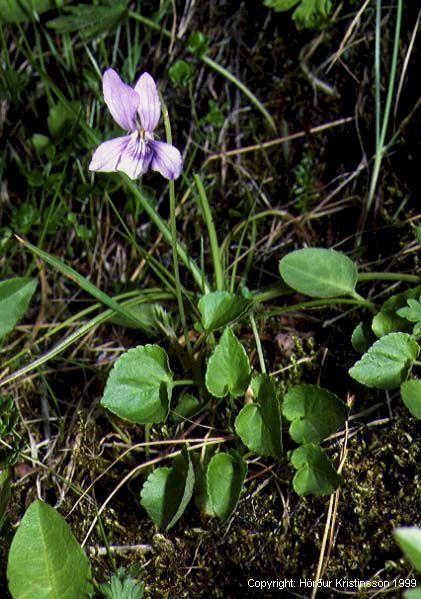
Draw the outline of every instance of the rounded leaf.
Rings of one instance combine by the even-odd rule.
[[[391,333],[382,337],[372,345],[362,357],[349,371],[350,376],[360,383],[369,387],[373,387],[383,389],[395,389],[405,380],[415,360],[417,359],[419,351],[419,346],[408,334],[402,333]]]
[[[26,278],[13,278],[0,282],[0,339],[12,330],[17,323],[24,315],[29,306],[30,301],[36,289],[37,283],[36,279]]]
[[[141,504],[145,509],[149,516],[158,527],[169,529],[176,523],[184,512],[192,496],[195,482],[195,476],[192,462],[188,451],[185,448],[180,456],[175,457],[171,468],[164,467],[157,469],[150,474],[145,482],[141,492]]]
[[[321,448],[313,444],[299,446],[291,455],[291,460],[292,464],[297,470],[293,480],[293,487],[296,493],[302,496],[310,494],[322,495],[331,494],[336,490],[343,480],[337,473]]]
[[[155,423],[162,422],[168,414],[173,385],[173,374],[169,367],[168,356],[162,348],[156,345],[144,345],[131,349],[120,356],[114,365],[109,376],[101,403],[105,407],[121,418],[138,424]]]
[[[282,409],[283,414],[291,423],[289,431],[294,441],[301,444],[310,443],[318,443],[339,429],[344,424],[348,411],[347,407],[342,400],[333,393],[315,385],[303,384],[292,387],[285,396]]]
[[[282,454],[282,442],[280,408],[278,399],[275,388],[272,381],[268,375],[260,376],[257,384],[258,388],[256,403],[249,404],[244,406],[236,418],[235,423],[235,429],[237,434],[248,448],[258,454],[264,456],[270,456],[276,459],[280,458]]]
[[[368,323],[360,322],[353,331],[351,338],[351,343],[354,350],[360,353],[367,351],[375,339],[373,334]]]
[[[393,332],[411,332],[411,325],[404,317],[399,314],[400,309],[406,305],[408,299],[420,297],[421,291],[421,286],[417,286],[398,294],[393,295],[386,300],[381,307],[380,311],[373,317],[372,324],[372,329],[376,336],[379,338]]]
[[[207,488],[214,512],[221,519],[226,520],[232,514],[235,509],[239,499],[247,472],[247,465],[241,456],[235,450],[228,453],[219,453],[212,457],[209,463],[206,475]]]
[[[91,597],[93,593],[89,560],[80,546],[69,526],[61,515],[49,505],[41,501],[34,501],[26,512],[13,539],[8,558],[7,573],[9,588],[13,599],[70,599]]]
[[[151,519],[159,528],[163,528],[170,518],[169,513],[171,506],[171,502],[166,492],[168,485],[169,477],[171,473],[171,468],[167,467],[161,467],[154,470],[148,477],[143,486],[141,493],[141,504],[148,514]]]
[[[203,296],[198,303],[198,307],[201,314],[203,327],[208,332],[214,331],[227,325],[233,322],[245,313],[251,304],[250,300],[236,294],[224,291],[216,291]]]
[[[185,419],[191,418],[196,414],[202,409],[202,405],[197,398],[190,394],[185,394],[178,403],[172,411],[171,417],[174,422],[181,422]]]
[[[418,299],[413,299],[409,298],[407,301],[408,305],[398,310],[398,314],[405,319],[413,323],[421,323],[421,297]]]
[[[415,569],[421,574],[421,528],[415,527],[402,527],[396,529],[394,533],[396,541],[407,558]]]
[[[285,282],[293,289],[311,297],[322,298],[328,298],[346,295],[354,296],[357,279],[357,268],[353,261],[344,254],[335,250],[318,248],[306,248],[291,252],[280,260],[279,267],[280,273]]]
[[[401,384],[401,393],[402,399],[405,405],[411,413],[412,415],[421,420],[421,380],[415,379],[411,379]]]
[[[223,398],[229,394],[234,397],[239,397],[245,394],[250,382],[250,366],[248,358],[243,346],[229,328],[226,328],[208,363],[205,380],[208,391],[215,397]]]

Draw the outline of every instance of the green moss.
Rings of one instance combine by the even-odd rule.
[[[264,477],[249,484],[233,520],[227,526],[214,519],[198,520],[198,514],[191,510],[170,534],[156,534],[144,520],[139,525],[146,537],[142,540],[153,544],[154,554],[145,564],[144,579],[151,597],[234,597],[247,592],[247,578],[311,578],[315,574],[326,518],[328,498],[298,498],[290,488],[290,473],[283,469],[275,472],[279,480],[276,485],[273,477],[267,485]],[[395,576],[405,576],[409,570],[393,540],[392,531],[395,526],[414,524],[419,507],[416,487],[419,482],[419,450],[414,420],[405,414],[394,422],[381,426],[361,429],[349,442],[349,451],[344,473],[346,484],[341,488],[335,530],[335,543],[330,553],[325,578],[371,578],[381,570],[380,579],[391,579]]]

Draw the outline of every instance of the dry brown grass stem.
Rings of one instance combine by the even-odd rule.
[[[395,119],[397,114],[397,110],[399,102],[403,87],[403,85],[406,75],[409,63],[410,57],[414,48],[415,42],[416,37],[419,30],[420,21],[421,17],[421,10],[420,8],[417,18],[411,37],[402,67],[401,73],[398,84],[394,106],[394,113]]]
[[[210,162],[219,159],[223,159],[230,156],[234,156],[238,155],[270,148],[293,140],[302,138],[308,135],[316,134],[327,130],[336,127],[355,121],[355,116],[350,116],[309,128],[307,131],[302,131],[291,134],[268,141],[224,152],[210,155],[205,162],[204,166]]]
[[[368,6],[371,2],[371,0],[366,0],[356,14],[354,18],[351,22],[347,29],[343,39],[337,51],[330,60],[330,64],[327,70],[327,73],[331,69],[336,61],[340,60],[341,56],[348,49],[347,43],[352,37],[358,26],[361,21],[361,17]]]
[[[107,547],[99,546],[90,546],[86,548],[90,556],[105,556],[109,553],[123,554],[132,553],[139,553],[143,555],[149,553],[153,551],[152,545],[148,544],[137,544],[133,545],[111,545]]]
[[[317,583],[326,572],[331,551],[333,546],[334,540],[335,525],[337,512],[339,501],[340,489],[337,489],[335,493],[330,497],[328,511],[322,543],[319,556],[319,560],[317,568],[316,575],[314,580],[316,584],[313,588],[311,599],[315,599],[318,590]],[[337,471],[340,475],[345,464],[348,451],[347,446],[349,437],[348,420],[345,423],[345,434],[340,456],[340,463]],[[350,408],[354,402],[354,397],[348,395],[347,404]],[[325,560],[326,545],[329,536],[329,542]]]

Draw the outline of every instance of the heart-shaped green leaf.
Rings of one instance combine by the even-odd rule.
[[[202,406],[198,399],[190,394],[185,394],[173,410],[171,414],[171,417],[174,422],[180,422],[186,419],[192,418],[196,414],[201,410]]]
[[[313,248],[307,248],[293,251],[280,260],[279,267],[281,276],[290,287],[310,297],[329,298],[347,295],[354,296],[357,279],[357,268],[353,261],[344,254],[331,249]]]
[[[168,356],[162,348],[156,345],[145,345],[131,349],[120,356],[111,370],[101,402],[102,405],[121,418],[136,423],[141,424],[162,422],[167,417],[171,398],[173,383],[173,374],[169,367]]]
[[[23,317],[29,306],[30,301],[35,291],[38,282],[34,279],[28,278],[14,278],[0,282],[0,339],[2,338],[13,329],[19,320]]]
[[[13,539],[8,558],[7,573],[9,588],[13,599],[70,599],[91,597],[93,593],[89,560],[79,545],[69,526],[61,515],[54,509],[42,501],[34,501],[26,512]]]
[[[369,387],[373,387],[383,389],[395,389],[405,380],[414,362],[417,358],[419,351],[419,346],[408,334],[402,333],[391,333],[382,337],[372,345],[369,349],[362,357],[349,371],[350,376],[359,382]]]
[[[194,71],[191,62],[188,62],[182,59],[180,59],[173,63],[169,69],[168,72],[172,82],[175,86],[184,87],[188,87],[189,83],[191,82],[194,75]]]
[[[236,320],[245,313],[251,304],[250,300],[238,295],[224,291],[216,291],[203,296],[198,303],[198,307],[201,314],[203,326],[206,332],[210,332],[226,326]]]
[[[366,352],[372,344],[374,342],[375,338],[371,329],[369,323],[364,322],[357,325],[354,330],[351,337],[351,343],[354,350],[360,353]]]
[[[415,379],[411,379],[402,383],[400,390],[402,399],[404,403],[413,416],[421,420],[421,380]]]
[[[399,309],[397,312],[399,316],[411,322],[416,323],[421,322],[421,299],[414,299],[408,298],[407,301],[408,306]]]
[[[165,467],[157,469],[150,474],[144,484],[141,493],[141,504],[145,509],[149,516],[158,527],[168,530],[177,522],[184,512],[192,496],[194,487],[195,479],[193,466],[187,448],[180,455],[174,458],[173,463],[171,468]]]
[[[120,314],[116,314],[111,317],[109,321],[118,325],[130,328],[141,330],[151,335],[155,335],[162,332],[160,325],[168,316],[161,306],[155,303],[143,303],[125,307],[127,311],[134,316],[135,319],[130,319],[125,317]]]
[[[192,459],[195,471],[195,478],[194,501],[195,505],[202,515],[207,516],[213,516],[214,512],[210,496],[209,495],[207,484],[207,468],[210,460],[216,450],[216,446],[212,445],[206,448],[204,456],[200,455],[192,454]]]
[[[279,402],[274,384],[271,378],[266,375],[262,375],[259,382],[259,386],[256,403],[245,405],[236,418],[235,423],[235,429],[237,434],[245,445],[252,451],[263,456],[270,456],[276,459],[280,458],[282,454],[281,419]]]
[[[205,380],[208,391],[215,397],[221,398],[225,397],[229,394],[234,397],[241,397],[246,391],[250,382],[250,364],[246,353],[243,347],[236,337],[229,328],[226,328],[208,363]]]
[[[378,338],[382,337],[392,332],[408,332],[411,330],[411,326],[404,316],[399,315],[399,310],[406,305],[408,299],[418,298],[421,293],[421,285],[390,297],[383,303],[379,312],[373,317],[372,326],[372,330]]]
[[[211,501],[214,512],[220,519],[225,520],[232,514],[235,509],[239,499],[247,472],[247,466],[244,460],[237,452],[232,451],[229,453],[219,453],[212,457],[209,463],[206,476],[208,493]]]
[[[397,542],[403,552],[409,561],[416,570],[421,573],[421,528],[415,527],[402,527],[395,530],[394,535]]]
[[[282,413],[291,423],[289,431],[291,436],[299,444],[318,443],[339,429],[344,424],[348,410],[342,400],[334,394],[316,385],[302,384],[291,388],[285,396],[282,408]]]
[[[292,452],[291,459],[292,464],[297,470],[293,480],[293,487],[296,493],[302,496],[310,494],[321,495],[325,495],[332,494],[342,482],[342,478],[337,473],[329,460],[318,445],[310,444],[299,447]]]

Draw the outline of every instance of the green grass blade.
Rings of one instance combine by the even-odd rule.
[[[198,197],[203,215],[208,231],[214,270],[216,289],[219,291],[224,289],[224,277],[220,251],[215,227],[206,192],[202,181],[199,174],[194,174],[193,178],[198,191]]]
[[[56,257],[55,257],[17,236],[16,236],[20,243],[21,243],[34,254],[46,262],[65,276],[79,285],[82,289],[112,310],[112,311],[141,326],[142,324],[133,314],[120,304],[99,289],[92,283],[72,268]]]

